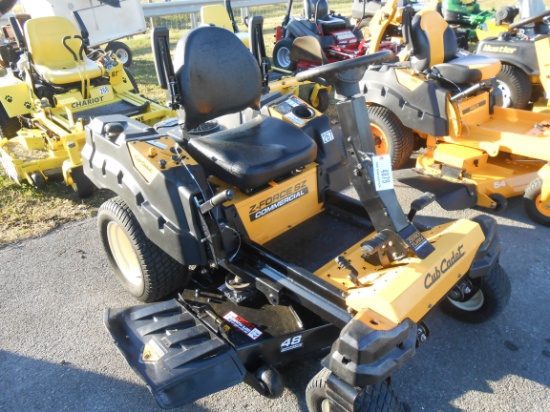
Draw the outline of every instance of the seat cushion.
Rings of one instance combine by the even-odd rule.
[[[499,60],[485,56],[479,55],[470,54],[448,61],[450,62],[434,65],[433,70],[437,70],[443,77],[455,83],[460,84],[474,83],[489,79],[496,76],[500,72],[501,64]]]
[[[347,24],[345,20],[341,18],[330,16],[326,16],[318,20],[318,24],[322,27],[324,33],[327,34],[328,31],[343,30],[347,28]]]
[[[313,140],[299,129],[284,121],[269,117],[259,116],[236,128],[222,131],[203,137],[192,138],[188,143],[187,152],[211,174],[241,189],[251,189],[259,187],[315,160],[317,152],[317,148]]]
[[[82,41],[75,38],[79,33],[71,21],[64,17],[58,16],[47,16],[28,20],[25,24],[25,35],[32,61],[37,72],[46,80],[55,84],[67,84],[81,81],[87,77],[91,79],[103,76],[103,69],[101,65],[83,56],[84,61],[77,64],[74,55],[63,45],[63,39],[67,36],[71,37],[65,42],[78,57]]]
[[[102,76],[103,72],[101,67],[95,62],[84,56],[84,61],[80,63],[78,68],[74,62],[68,67],[62,67],[58,68],[35,64],[34,67],[37,73],[50,83],[59,85],[77,82],[79,82],[87,78],[93,79]]]

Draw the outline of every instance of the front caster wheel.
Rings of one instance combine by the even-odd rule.
[[[313,95],[314,87],[309,91],[308,100],[311,106],[323,114],[327,110],[330,104],[330,97],[327,89],[322,89],[318,90],[316,99],[313,99]]]
[[[72,188],[80,198],[86,198],[91,196],[95,190],[95,186],[89,178],[84,174],[82,165],[78,167],[74,168],[70,171],[73,183],[71,185]]]
[[[542,185],[542,178],[537,178],[528,185],[525,191],[523,199],[524,208],[528,216],[534,221],[545,226],[550,226],[550,210],[543,205],[541,197]]]
[[[374,385],[370,385],[362,389],[356,400],[354,410],[358,412],[403,412],[403,408],[398,400],[395,392],[391,386],[385,380],[384,382]],[[306,389],[306,401],[309,412],[327,412],[331,411],[330,401],[326,393],[326,389],[327,381],[331,373],[329,369],[324,368],[310,381]]]
[[[189,279],[189,272],[187,267],[182,265],[173,259],[147,238],[136,218],[126,203],[119,196],[105,202],[98,211],[98,224],[101,240],[109,261],[123,287],[133,296],[137,299],[144,302],[153,302],[159,300],[167,295],[183,288]]]
[[[494,203],[494,207],[492,210],[495,212],[499,212],[503,211],[507,208],[508,202],[506,198],[502,195],[498,193],[494,193],[488,196]]]
[[[475,279],[471,279],[471,286],[461,299],[452,299],[449,295],[441,301],[441,310],[452,317],[465,322],[472,323],[481,323],[489,320],[500,314],[509,301],[511,290],[510,281],[507,274],[501,266],[497,264],[483,277]]]

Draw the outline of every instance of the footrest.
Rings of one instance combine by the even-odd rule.
[[[209,329],[198,319],[184,308],[177,300],[173,299],[168,301],[125,308],[105,309],[104,321],[118,348],[134,371],[146,382],[157,402],[163,408],[175,408],[242,382],[247,372],[235,350]]]

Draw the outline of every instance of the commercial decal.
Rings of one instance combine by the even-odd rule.
[[[270,213],[293,201],[298,199],[308,194],[308,188],[306,184],[306,180],[303,181],[293,186],[282,189],[280,192],[274,194],[251,206],[250,205],[249,213],[250,221],[253,221]]]

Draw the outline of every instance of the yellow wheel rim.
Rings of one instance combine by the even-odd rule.
[[[128,283],[137,287],[143,287],[144,281],[139,262],[138,257],[129,238],[120,226],[117,223],[110,221],[107,226],[107,237],[110,249],[114,259],[121,273]]]

